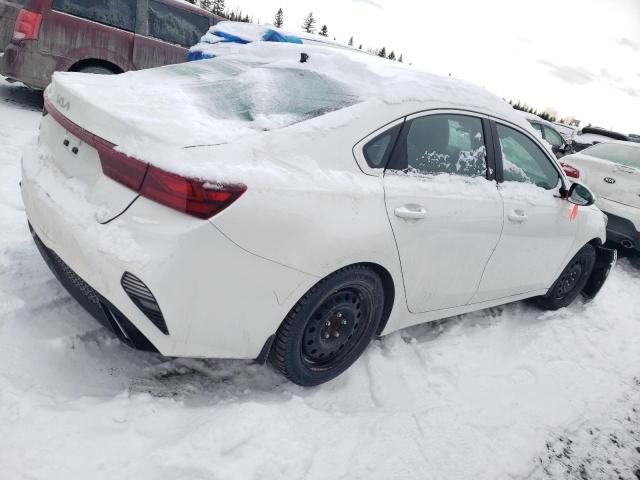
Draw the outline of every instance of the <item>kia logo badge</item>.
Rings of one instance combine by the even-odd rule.
[[[613,178],[609,177],[605,177],[604,180],[606,183],[611,184],[615,184],[616,182],[617,181]]]

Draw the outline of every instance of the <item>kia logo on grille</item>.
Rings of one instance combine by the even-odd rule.
[[[605,177],[604,180],[606,183],[611,184],[615,184],[616,182],[617,181],[613,178],[609,177]]]
[[[70,108],[70,102],[68,101],[63,97],[59,95],[57,95],[56,100],[56,102],[60,108],[65,110],[68,112]]]

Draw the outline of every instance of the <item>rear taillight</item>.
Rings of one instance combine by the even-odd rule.
[[[38,38],[41,23],[42,19],[42,15],[38,13],[23,9],[19,13],[17,17],[13,34],[13,41],[28,40],[33,40]]]
[[[576,168],[568,164],[564,163],[561,162],[560,164],[563,170],[568,177],[579,179],[580,177],[580,171]]]
[[[142,196],[174,209],[202,219],[208,219],[221,212],[235,202],[247,189],[246,185],[238,184],[219,184],[188,178],[162,170],[150,165],[140,192]]]
[[[247,188],[244,184],[222,183],[189,178],[165,171],[115,150],[115,145],[91,133],[79,126],[63,115],[54,106],[46,95],[44,111],[49,113],[63,128],[79,139],[97,150],[103,173],[111,179],[149,199],[166,206],[201,219],[209,219],[226,209],[246,192]]]

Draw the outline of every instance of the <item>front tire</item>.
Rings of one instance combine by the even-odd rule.
[[[89,66],[82,67],[74,71],[81,73],[95,74],[102,75],[114,75],[115,72],[108,68],[102,66],[96,65],[87,65]]]
[[[384,292],[381,278],[369,267],[357,265],[342,269],[319,282],[295,305],[283,322],[277,332],[275,341],[270,353],[270,360],[274,367],[293,382],[301,386],[315,386],[326,382],[340,375],[356,361],[367,347],[381,322],[384,304]]]
[[[562,272],[552,287],[546,295],[536,299],[538,304],[543,308],[547,310],[557,310],[565,307],[571,304],[583,290],[587,283],[595,265],[596,257],[595,249],[592,245],[587,244],[577,253]]]

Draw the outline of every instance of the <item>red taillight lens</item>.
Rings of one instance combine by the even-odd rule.
[[[147,171],[148,164],[128,156],[123,153],[115,151],[110,143],[104,141],[94,136],[94,141],[93,145],[98,151],[103,173],[110,178],[123,185],[135,191],[139,191],[141,187]]]
[[[149,166],[140,194],[149,199],[174,209],[202,219],[208,219],[221,212],[235,202],[247,189],[246,185],[238,184],[214,184],[198,180],[187,178],[165,171],[153,166]]]
[[[567,176],[573,178],[579,179],[580,177],[580,171],[576,168],[568,164],[564,163],[561,162],[560,164],[564,171]]]
[[[41,14],[22,9],[19,13],[17,17],[13,34],[13,40],[17,41],[24,40],[33,40],[38,38],[42,18]]]

